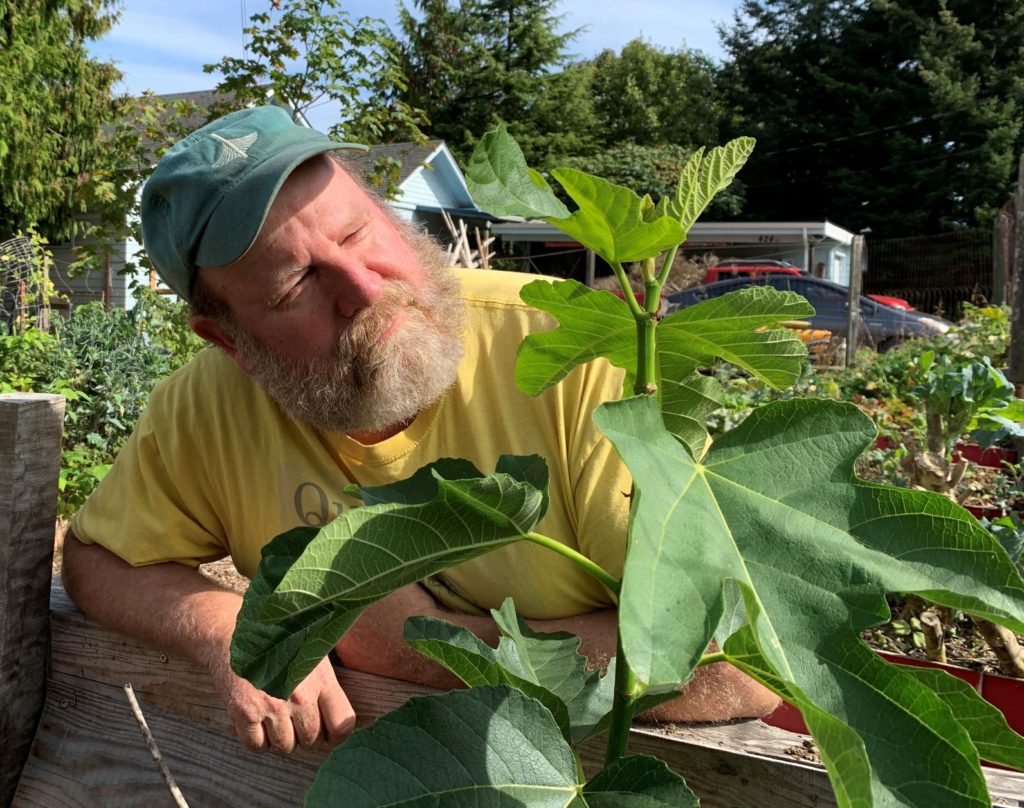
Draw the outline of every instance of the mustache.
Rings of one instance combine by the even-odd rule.
[[[387,284],[380,298],[371,306],[358,312],[349,324],[339,335],[336,351],[336,359],[349,362],[356,356],[361,354],[365,348],[378,342],[400,313],[427,312],[411,284],[403,281],[394,281]]]

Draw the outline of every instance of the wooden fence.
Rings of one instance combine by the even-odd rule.
[[[59,458],[62,404],[59,398],[39,396],[0,397],[0,661],[0,805],[21,808],[139,808],[174,804],[146,746],[122,687],[130,682],[166,763],[192,808],[241,805],[270,808],[300,805],[324,753],[301,751],[287,758],[249,753],[234,739],[222,706],[205,669],[108,630],[85,617],[67,598],[58,578],[50,581],[55,490]],[[658,756],[686,778],[706,808],[823,808],[836,805],[823,768],[815,763],[811,739],[751,721],[715,726],[633,729],[630,751]],[[364,726],[428,688],[340,669],[336,672]],[[989,769],[987,777],[996,806],[1024,808],[1024,775]],[[584,750],[585,767],[598,768],[604,750],[597,744]]]

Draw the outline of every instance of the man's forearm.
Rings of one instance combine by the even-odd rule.
[[[62,578],[69,596],[89,616],[116,629],[207,666],[226,653],[241,601],[240,595],[222,588],[193,569],[173,562],[134,568],[101,546],[82,544],[69,532],[65,540]]]
[[[412,585],[371,606],[336,647],[346,667],[446,689],[460,685],[452,674],[420,655],[401,639],[405,618],[417,614],[444,619],[468,629],[492,646],[497,646],[499,631],[490,617],[453,613],[442,609],[418,585]],[[779,702],[776,696],[726,662],[698,669],[679,697],[644,716],[647,720],[674,721],[717,721],[768,714]],[[527,621],[535,631],[546,633],[564,631],[580,636],[582,653],[587,657],[592,668],[605,668],[616,652],[617,634],[617,613],[614,608],[566,618]]]
[[[70,534],[65,538],[63,577],[68,594],[88,615],[118,630],[205,665],[222,700],[238,738],[249,749],[260,751],[269,749],[287,755],[297,744],[308,747],[322,741],[330,745],[340,743],[355,726],[355,714],[328,660],[322,660],[287,700],[276,699],[260,691],[230,670],[230,643],[242,596],[224,589],[195,570],[173,563],[134,568],[100,546],[82,544]]]

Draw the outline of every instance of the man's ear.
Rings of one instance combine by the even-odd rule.
[[[248,374],[250,371],[248,363],[239,354],[234,340],[219,321],[205,316],[198,315],[190,317],[188,322],[191,329],[203,339],[219,347],[233,359],[242,371]]]

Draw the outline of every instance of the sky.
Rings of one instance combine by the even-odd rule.
[[[222,57],[243,55],[242,21],[268,7],[269,0],[122,0],[120,21],[110,33],[90,47],[95,58],[114,61],[125,76],[120,90],[134,94],[148,89],[160,94],[212,89],[217,82],[217,76],[202,73],[203,64],[218,62]],[[568,50],[578,57],[589,57],[608,47],[617,51],[630,40],[639,37],[651,43],[671,50],[684,46],[702,51],[718,61],[723,54],[714,25],[729,21],[739,0],[561,0],[556,12],[565,15],[560,30],[584,29]],[[387,0],[355,0],[342,5],[353,18],[369,16],[383,19],[396,30],[398,3]],[[318,120],[315,113],[310,116],[314,126],[328,126],[330,120]]]

